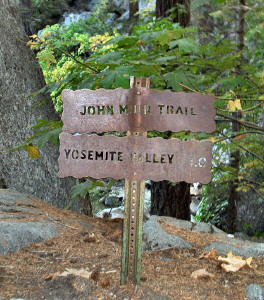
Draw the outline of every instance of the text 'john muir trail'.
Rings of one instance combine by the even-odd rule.
[[[123,152],[113,151],[100,151],[92,150],[64,149],[65,157],[67,159],[79,160],[110,161],[123,161],[126,157],[129,161],[142,162],[158,164],[158,163],[163,164],[172,164],[174,156],[174,154],[158,154],[142,153],[132,152],[125,156]]]
[[[119,107],[115,107],[112,105],[84,105],[80,107],[79,114],[81,115],[94,116],[111,115],[118,114],[122,115],[135,114],[140,114],[151,115],[152,109],[151,105],[119,105]],[[176,106],[159,104],[157,105],[159,114],[174,115],[186,115],[193,116],[197,115],[193,107]]]
[[[135,132],[146,132],[154,130],[161,132],[170,131],[174,132],[187,131],[212,133],[216,128],[214,120],[216,112],[214,105],[215,100],[213,95],[206,95],[195,93],[191,93],[151,90],[142,89],[128,90],[123,89],[109,90],[100,89],[95,91],[87,90],[81,90],[77,91],[65,90],[62,95],[64,108],[62,116],[63,124],[63,131],[71,133],[101,133],[113,131],[120,132],[124,132],[128,131]]]

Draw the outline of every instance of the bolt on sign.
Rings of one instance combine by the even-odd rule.
[[[64,90],[62,94],[64,109],[62,117],[64,125],[60,138],[59,177],[63,178],[69,176],[77,178],[87,177],[100,178],[111,177],[115,179],[126,179],[125,190],[126,199],[123,232],[123,246],[121,280],[122,285],[129,280],[140,283],[141,266],[144,199],[145,180],[150,179],[155,181],[168,180],[175,182],[179,181],[209,183],[211,179],[212,153],[213,142],[209,141],[200,142],[195,140],[182,141],[178,139],[147,138],[147,131],[156,130],[161,132],[170,130],[174,132],[185,131],[212,133],[216,128],[214,120],[215,116],[214,99],[213,95],[204,95],[196,93],[177,93],[169,91],[150,90],[150,78],[142,79],[131,77],[129,91],[121,88],[113,90],[100,89],[95,91],[87,90],[80,90],[76,91]],[[127,132],[127,136],[119,137],[112,135],[98,135],[94,133],[104,133],[110,131]]]

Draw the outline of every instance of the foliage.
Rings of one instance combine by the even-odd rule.
[[[211,203],[216,200],[214,207],[205,208],[202,214],[216,224],[218,222],[217,215],[226,206],[226,181],[233,179],[238,179],[237,189],[245,191],[252,189],[263,195],[264,190],[261,177],[256,181],[252,179],[253,169],[260,173],[263,168],[263,117],[264,76],[263,69],[264,53],[261,47],[253,53],[253,46],[263,43],[257,39],[263,35],[264,24],[255,24],[247,33],[247,42],[245,50],[245,63],[241,65],[241,53],[237,52],[235,41],[230,34],[228,39],[216,29],[215,40],[200,44],[197,39],[197,35],[201,34],[198,29],[193,27],[183,28],[167,19],[158,20],[148,17],[146,23],[143,19],[134,27],[131,35],[122,35],[115,31],[108,33],[100,22],[92,30],[82,22],[72,24],[68,26],[58,25],[48,26],[43,30],[41,38],[34,35],[28,45],[35,50],[45,75],[47,83],[46,91],[51,93],[57,112],[62,112],[61,91],[67,87],[74,90],[83,88],[94,89],[102,88],[111,89],[119,87],[129,88],[129,76],[151,77],[152,88],[164,90],[211,93],[216,95],[216,105],[218,117],[217,131],[212,135],[202,133],[196,134],[191,134],[187,132],[174,133],[170,136],[183,139],[194,138],[199,140],[209,138],[215,143],[214,152],[214,182],[207,187],[207,193],[204,197],[204,203]],[[229,11],[225,16],[227,9],[234,2],[218,0],[215,5],[217,13],[211,14],[214,18],[226,20],[231,25],[231,16]],[[232,169],[229,165],[229,154],[238,148],[241,152],[241,167],[239,171]],[[231,129],[232,113],[238,111],[242,113],[241,126],[240,132],[233,133]],[[164,136],[158,132],[150,132],[149,136]],[[215,192],[219,189],[219,198],[215,199]],[[204,1],[195,1],[197,8]],[[88,24],[94,24],[94,19],[87,20]],[[216,214],[209,214],[213,210]],[[84,192],[79,190],[79,195]],[[87,189],[86,183],[83,189]],[[219,3],[224,6],[219,7]]]
[[[94,215],[99,211],[97,210],[102,209],[104,208],[103,204],[99,204],[97,200],[110,193],[111,189],[115,182],[115,180],[111,179],[112,178],[105,180],[99,180],[91,178],[86,178],[85,181],[74,186],[72,190],[71,197],[72,199],[66,208],[67,209],[69,209],[77,196],[80,196],[84,198],[86,197],[88,193],[89,193],[92,204],[93,209],[93,213]]]

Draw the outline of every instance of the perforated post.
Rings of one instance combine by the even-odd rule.
[[[129,281],[139,284],[140,283],[142,264],[142,246],[143,224],[144,201],[145,185],[145,181],[129,180],[125,180],[125,216],[123,230],[123,246],[122,261],[121,284],[125,284]],[[132,77],[130,79],[130,88],[150,88],[150,78],[143,79]],[[128,132],[128,135],[140,135],[147,136],[147,132],[139,133],[133,132],[135,133]],[[136,91],[136,95],[140,96],[140,91]],[[136,173],[134,175],[136,179]]]

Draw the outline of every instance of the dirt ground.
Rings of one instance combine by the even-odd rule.
[[[54,223],[59,229],[62,236],[56,237],[49,241],[32,245],[17,252],[0,257],[0,297],[4,300],[8,300],[12,298],[21,298],[29,300],[50,299],[72,300],[77,299],[178,299],[246,299],[245,289],[249,284],[254,283],[264,286],[264,258],[253,258],[251,267],[246,266],[234,273],[228,273],[223,270],[216,259],[200,258],[204,253],[202,249],[205,242],[214,241],[215,235],[199,233],[176,227],[166,229],[169,233],[181,235],[195,246],[190,250],[184,250],[170,249],[161,251],[143,252],[142,277],[141,284],[137,286],[131,283],[121,286],[120,281],[122,246],[122,220],[115,221],[100,219],[96,219],[57,209],[43,202],[40,207],[46,212],[43,217]],[[201,269],[205,269],[213,275],[213,277],[195,279],[191,277],[192,272]],[[91,276],[89,277],[74,275],[71,270],[69,276],[57,276],[68,269],[82,270]],[[39,220],[39,216],[31,217],[31,220]]]

